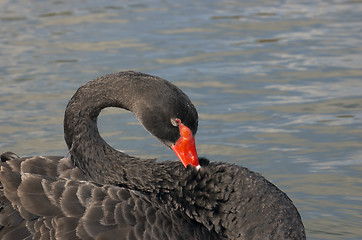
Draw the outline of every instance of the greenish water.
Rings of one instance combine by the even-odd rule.
[[[0,151],[13,151],[20,155],[65,155],[67,151],[63,138],[62,121],[66,103],[80,85],[100,75],[130,69],[160,76],[173,82],[184,90],[196,105],[200,115],[197,147],[199,154],[213,160],[239,164],[261,173],[289,195],[301,213],[307,232],[308,239],[362,239],[362,28],[362,1],[116,1],[18,1],[0,1]],[[106,109],[99,119],[102,136],[113,146],[139,156],[149,156],[175,160],[174,154],[143,130],[132,115],[115,109]]]

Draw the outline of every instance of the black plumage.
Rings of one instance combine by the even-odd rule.
[[[174,161],[155,162],[151,159],[140,159],[115,150],[100,137],[97,127],[97,118],[101,110],[106,107],[120,107],[132,111],[148,131],[169,147],[176,142],[180,135],[178,128],[172,125],[171,119],[178,118],[196,135],[198,123],[196,110],[187,96],[179,89],[172,84],[160,78],[140,73],[130,72],[121,72],[100,77],[82,86],[71,99],[66,110],[64,125],[66,142],[70,150],[70,157],[28,157],[20,158],[11,152],[4,153],[1,157],[0,182],[1,180],[0,207],[0,239],[210,239],[305,239],[304,229],[299,213],[288,196],[260,175],[240,166],[223,163],[215,163],[203,158],[198,159],[202,168],[189,167],[185,168],[180,162]]]

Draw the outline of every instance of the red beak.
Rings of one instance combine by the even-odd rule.
[[[185,167],[186,167],[190,164],[195,167],[199,166],[199,165],[195,144],[195,140],[191,130],[180,122],[179,125],[180,137],[176,143],[171,146],[171,147]]]

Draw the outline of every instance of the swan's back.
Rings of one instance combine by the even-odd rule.
[[[5,162],[1,162],[0,180],[2,184],[0,199],[1,203],[0,222],[2,229],[0,233],[1,239],[173,239],[264,239],[305,239],[304,229],[298,212],[288,197],[276,187],[259,175],[245,168],[219,163],[212,163],[201,172],[190,169],[182,170],[188,174],[182,174],[179,180],[175,179],[175,186],[169,186],[168,192],[164,188],[149,193],[118,186],[97,184],[87,181],[83,173],[68,158],[50,157],[17,158],[13,155],[9,157],[2,157]],[[175,194],[171,189],[181,188],[184,183],[191,191],[186,191]]]

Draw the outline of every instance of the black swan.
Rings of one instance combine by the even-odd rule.
[[[197,157],[194,139],[198,125],[198,116],[195,108],[187,96],[178,88],[166,80],[150,75],[130,71],[102,76],[80,87],[71,99],[66,109],[64,123],[65,140],[69,149],[70,157],[39,156],[33,157],[19,157],[11,151],[1,154],[0,189],[0,236],[2,240],[17,239],[179,239],[305,239],[305,231],[299,213],[288,196],[260,175],[243,167],[224,163],[210,162],[206,159]],[[97,118],[102,109],[108,107],[117,107],[126,109],[134,113],[146,130],[167,146],[173,149],[183,164],[177,161],[156,162],[152,159],[140,159],[115,150],[100,137],[97,126]]]

